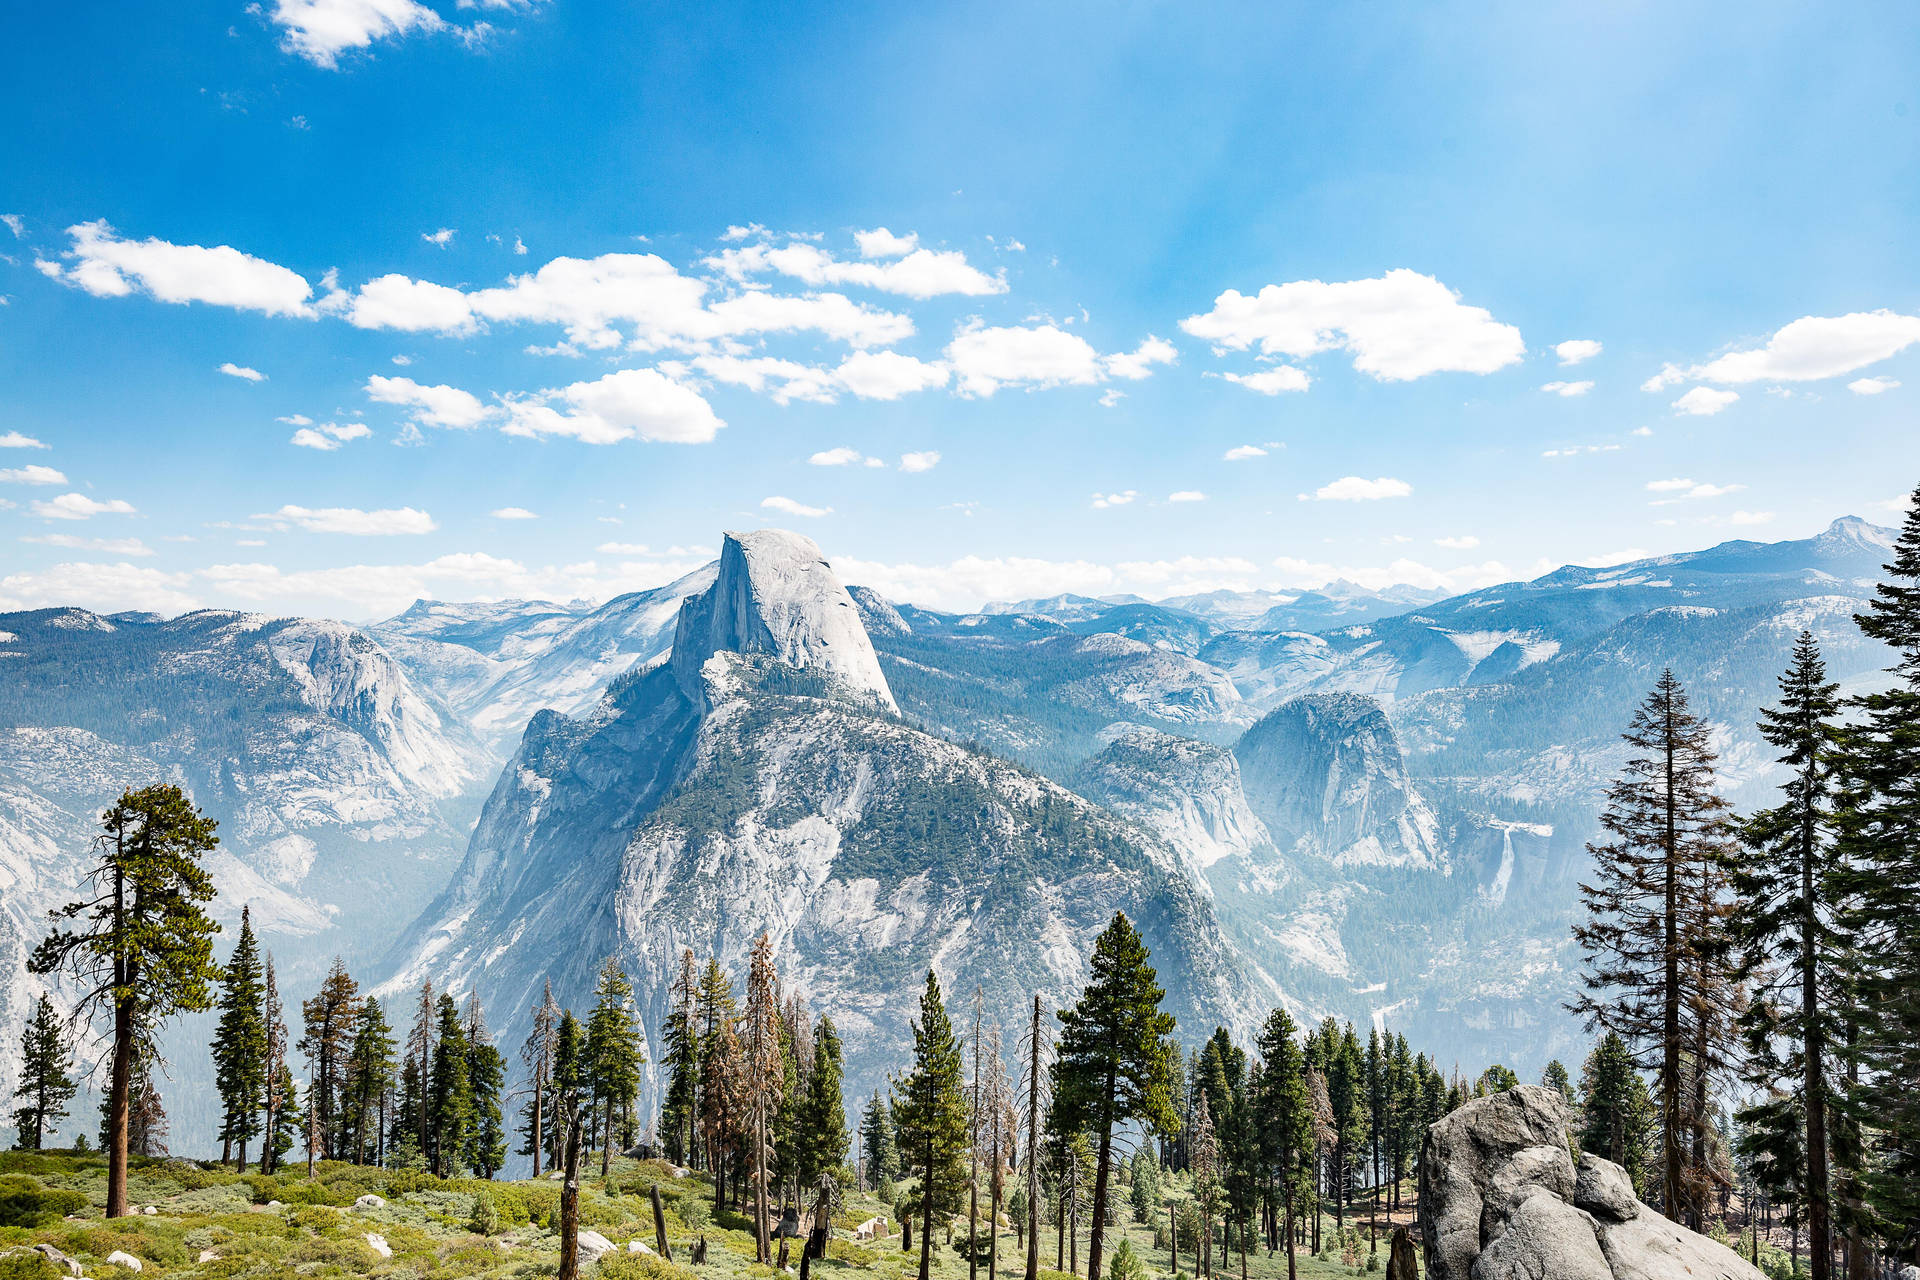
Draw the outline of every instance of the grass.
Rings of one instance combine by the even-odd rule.
[[[270,1178],[186,1160],[135,1160],[128,1180],[135,1216],[105,1221],[105,1161],[97,1152],[0,1152],[0,1178],[29,1179],[41,1189],[76,1193],[48,1200],[71,1213],[31,1226],[0,1226],[0,1280],[38,1280],[67,1274],[24,1247],[44,1242],[80,1262],[89,1277],[119,1280],[135,1273],[105,1262],[117,1250],[142,1261],[141,1277],[208,1277],[376,1276],[421,1279],[551,1276],[558,1266],[557,1182],[444,1180],[416,1172],[321,1162],[309,1181],[303,1163]],[[664,1162],[617,1159],[609,1177],[584,1180],[580,1222],[624,1248],[629,1240],[655,1241],[649,1190],[661,1190],[675,1265],[644,1254],[612,1253],[584,1274],[615,1280],[776,1280],[780,1273],[755,1262],[753,1236],[738,1214],[687,1214],[704,1225],[690,1229],[675,1208],[685,1197],[700,1197],[711,1208],[711,1186],[698,1176],[677,1179]],[[812,1268],[824,1280],[852,1273],[881,1280],[917,1280],[918,1250],[902,1252],[898,1233],[870,1242],[853,1242],[848,1225],[891,1211],[870,1194],[849,1195],[827,1255]],[[1123,1232],[1152,1278],[1171,1275],[1169,1256],[1155,1244],[1153,1226],[1133,1223],[1109,1231],[1109,1250]],[[974,1280],[1020,1280],[1025,1259],[1012,1231],[1002,1230],[997,1273],[987,1277],[984,1259]],[[1333,1257],[1299,1256],[1301,1277],[1366,1275],[1364,1238],[1357,1272]],[[966,1256],[943,1242],[934,1252],[934,1280],[969,1280]],[[1262,1252],[1247,1257],[1248,1280],[1284,1280],[1287,1258]],[[1239,1258],[1216,1258],[1218,1280],[1238,1280]],[[697,1236],[708,1240],[706,1262],[697,1269],[685,1265]],[[1052,1269],[1054,1233],[1043,1225],[1040,1266]],[[356,1211],[353,1201],[370,1193],[387,1201],[382,1207]],[[370,1233],[382,1237],[392,1256],[382,1256],[367,1240]],[[954,1222],[954,1245],[964,1245],[965,1217]],[[1183,1200],[1182,1180],[1169,1179],[1168,1195]],[[1381,1238],[1378,1271],[1384,1272],[1387,1240]],[[1182,1252],[1183,1271],[1191,1275],[1192,1254]],[[476,1212],[476,1197],[491,1204],[491,1212]],[[1335,1239],[1330,1218],[1324,1236]]]

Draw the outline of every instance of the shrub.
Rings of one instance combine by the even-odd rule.
[[[0,1280],[65,1280],[66,1273],[37,1251],[22,1250],[0,1255]]]
[[[698,1280],[698,1273],[688,1267],[669,1262],[653,1254],[617,1252],[605,1255],[601,1258],[598,1275],[605,1280]]]
[[[485,1193],[480,1193],[473,1196],[469,1228],[476,1234],[483,1236],[490,1236],[498,1232],[500,1225],[500,1217],[493,1197]]]
[[[36,1227],[59,1221],[67,1214],[76,1213],[88,1206],[88,1197],[77,1191],[45,1187],[34,1179],[21,1175],[0,1175],[0,1226]]]
[[[706,1199],[699,1195],[687,1195],[677,1199],[673,1206],[673,1211],[687,1230],[697,1232],[707,1225],[711,1220],[711,1207]]]

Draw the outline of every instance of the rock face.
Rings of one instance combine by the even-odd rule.
[[[1725,1246],[1676,1225],[1639,1201],[1620,1166],[1587,1154],[1573,1155],[1567,1108],[1556,1090],[1524,1086],[1468,1104],[1429,1128],[1423,1152],[1420,1190],[1427,1273],[1431,1280],[1764,1280],[1761,1273]]]

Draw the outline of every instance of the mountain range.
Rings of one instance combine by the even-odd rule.
[[[717,562],[665,586],[604,602],[421,603],[375,626],[207,611],[170,619],[58,609],[0,616],[0,962],[21,974],[25,953],[86,865],[96,813],[122,786],[176,779],[222,824],[214,868],[226,920],[246,902],[296,993],[336,954],[389,995],[425,979],[481,993],[504,1043],[516,1043],[543,981],[578,1008],[609,954],[635,977],[644,1027],[655,1030],[680,951],[718,955],[738,970],[758,933],[771,933],[791,990],[834,1017],[848,1043],[850,1090],[871,1090],[902,1057],[917,977],[927,967],[1010,1023],[1035,991],[1061,1002],[1078,986],[1091,936],[1119,909],[1142,925],[1185,1033],[1248,1029],[1266,1007],[1387,1024],[1466,1065],[1578,1060],[1582,1032],[1560,1008],[1578,981],[1568,930],[1603,788],[1623,759],[1618,734],[1660,669],[1673,668],[1714,725],[1725,793],[1739,807],[1760,802],[1775,774],[1753,724],[1800,629],[1819,636],[1835,679],[1866,688],[1886,659],[1850,622],[1880,576],[1894,533],[1851,517],[1806,540],[1721,545],[1607,568],[1573,568],[1448,598],[1409,589],[1028,600],[955,615],[843,585],[809,539],[774,530],[726,536]],[[201,1135],[205,1027],[190,1019],[174,1033],[176,1135]],[[20,1023],[38,987],[22,979],[0,993],[0,1092],[10,1091]]]

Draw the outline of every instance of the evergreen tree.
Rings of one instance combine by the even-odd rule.
[[[1920,930],[1914,923],[1920,916],[1920,489],[1915,490],[1883,581],[1856,622],[1862,632],[1895,651],[1889,686],[1854,700],[1857,723],[1849,724],[1843,745],[1845,782],[1838,814],[1845,906],[1839,926],[1858,952],[1851,967],[1856,1025],[1846,1052],[1851,1080],[1850,1108],[1858,1128],[1871,1133],[1876,1156],[1868,1178],[1873,1208],[1892,1239],[1920,1264],[1920,1088]]]
[[[601,1175],[607,1176],[616,1135],[615,1119],[623,1110],[631,1108],[640,1083],[640,1067],[645,1064],[638,1021],[633,1005],[633,987],[616,960],[610,956],[602,966],[595,989],[595,1005],[587,1022],[583,1064],[584,1084],[590,1091],[597,1109],[601,1140]]]
[[[465,1162],[481,1178],[490,1180],[504,1166],[507,1146],[501,1103],[505,1082],[505,1060],[488,1032],[477,993],[469,993],[464,1031],[468,1056],[467,1070],[471,1097],[471,1125],[465,1150]]]
[[[1652,1142],[1655,1109],[1644,1080],[1624,1039],[1618,1033],[1606,1032],[1585,1062],[1580,1083],[1580,1122],[1578,1136],[1580,1147],[1625,1168],[1638,1193],[1644,1195],[1659,1174],[1659,1161]]]
[[[472,1086],[469,1071],[471,1057],[458,1007],[451,995],[444,992],[439,997],[432,1070],[427,1091],[427,1126],[429,1138],[423,1153],[431,1169],[440,1177],[456,1177],[463,1171],[474,1122]]]
[[[1212,1275],[1212,1224],[1221,1202],[1223,1189],[1221,1152],[1206,1092],[1203,1088],[1196,1098],[1192,1133],[1189,1144],[1189,1156],[1192,1179],[1192,1194],[1200,1219],[1196,1250],[1196,1274]]]
[[[342,1118],[342,1095],[359,1013],[358,985],[348,973],[342,960],[336,956],[316,996],[302,1003],[304,1033],[297,1046],[306,1057],[310,1067],[309,1122],[319,1140],[318,1158],[344,1157],[347,1146]]]
[[[1832,1099],[1828,1071],[1833,1046],[1842,1040],[1843,975],[1851,944],[1834,929],[1838,876],[1831,830],[1838,686],[1829,682],[1812,634],[1801,632],[1791,666],[1780,682],[1780,706],[1762,711],[1759,729],[1788,771],[1780,805],[1750,817],[1741,833],[1746,852],[1731,874],[1742,908],[1730,918],[1731,933],[1742,952],[1742,974],[1755,984],[1752,1001],[1739,1020],[1747,1053],[1747,1077],[1763,1096],[1738,1117],[1753,1154],[1765,1149],[1778,1161],[1792,1149],[1804,1162],[1804,1205],[1813,1280],[1828,1280],[1832,1213],[1830,1192],[1828,1118]],[[1796,1136],[1780,1133],[1781,1125],[1804,1127]]]
[[[913,1065],[906,1078],[896,1081],[895,1123],[901,1156],[918,1167],[919,1178],[909,1202],[909,1210],[921,1218],[918,1280],[929,1280],[934,1220],[957,1214],[965,1202],[968,1113],[962,1089],[962,1059],[934,972],[929,968],[918,1019],[911,1023],[914,1045]]]
[[[1164,996],[1143,941],[1123,913],[1117,913],[1095,943],[1087,986],[1073,1007],[1059,1012],[1062,1027],[1055,1098],[1067,1128],[1088,1133],[1096,1152],[1088,1259],[1089,1275],[1100,1272],[1115,1128],[1135,1122],[1154,1130],[1170,1131],[1179,1124],[1171,1091],[1174,1017],[1158,1007]]]
[[[21,1068],[14,1098],[25,1099],[27,1105],[13,1112],[20,1150],[41,1150],[59,1122],[68,1116],[66,1105],[76,1092],[77,1084],[71,1077],[72,1054],[59,1015],[47,995],[42,994],[24,1030],[21,1047]]]
[[[342,1072],[341,1104],[342,1156],[350,1155],[354,1163],[367,1163],[370,1154],[377,1164],[382,1153],[384,1109],[394,1081],[394,1039],[377,1000],[369,996],[357,1010],[352,1042]]]
[[[842,1094],[843,1050],[832,1019],[822,1014],[814,1037],[813,1065],[806,1082],[805,1103],[800,1113],[802,1136],[797,1173],[801,1187],[814,1187],[822,1175],[830,1173],[845,1161],[849,1148],[844,1099]]]
[[[298,1099],[298,1087],[283,1054],[269,1085],[269,1105],[266,1124],[262,1137],[262,1161],[267,1173],[276,1170],[306,1130],[306,1120]]]
[[[1260,1085],[1254,1099],[1261,1145],[1261,1161],[1279,1183],[1288,1259],[1288,1280],[1295,1280],[1297,1269],[1294,1242],[1294,1226],[1301,1197],[1309,1191],[1313,1136],[1313,1118],[1307,1086],[1305,1057],[1296,1038],[1296,1024],[1284,1008],[1273,1009],[1263,1026],[1256,1046],[1263,1062]]]
[[[105,1148],[108,1154],[106,1217],[128,1213],[126,1174],[137,1067],[152,1060],[152,1042],[160,1024],[178,1012],[207,1010],[218,971],[212,960],[211,937],[219,928],[203,909],[216,890],[200,859],[217,845],[216,824],[199,813],[178,786],[159,785],[127,792],[102,815],[102,834],[95,842],[101,858],[85,879],[96,895],[54,911],[55,930],[35,950],[27,967],[38,977],[66,970],[83,989],[75,1014],[80,1018],[111,1017],[111,1043]],[[57,921],[83,920],[78,929],[59,929]]]
[[[1143,1147],[1135,1151],[1129,1164],[1130,1184],[1129,1200],[1135,1221],[1149,1226],[1157,1224],[1161,1195],[1158,1163],[1149,1150]]]
[[[533,1007],[530,1033],[521,1050],[521,1057],[528,1073],[528,1099],[524,1106],[523,1141],[517,1153],[532,1157],[532,1176],[537,1179],[541,1173],[542,1160],[546,1150],[548,1131],[558,1114],[552,1099],[555,1048],[561,1013],[547,980],[541,1001]]]
[[[1520,1082],[1517,1073],[1502,1064],[1496,1063],[1486,1068],[1476,1080],[1474,1090],[1474,1097],[1483,1097],[1505,1092],[1518,1086]]]
[[[731,1079],[728,1071],[712,1068],[709,1064],[710,1054],[715,1051],[723,1027],[730,1027],[736,1008],[731,979],[715,958],[710,957],[701,974],[695,1001],[695,1015],[699,1033],[699,1043],[701,1092],[696,1106],[698,1134],[703,1145],[709,1132],[726,1132],[728,1127],[712,1114],[715,1110],[726,1111],[731,1104],[725,1099],[710,1099],[706,1092],[709,1077]],[[719,1154],[704,1150],[700,1153],[703,1167],[718,1169]],[[721,1190],[716,1179],[716,1194]]]
[[[1655,1075],[1661,1130],[1661,1206],[1670,1217],[1684,1214],[1697,1226],[1704,1206],[1708,1079],[1725,1068],[1732,1007],[1724,928],[1728,827],[1725,802],[1714,793],[1714,763],[1707,724],[1692,712],[1684,691],[1669,670],[1637,711],[1625,739],[1636,753],[1611,788],[1601,821],[1610,841],[1588,847],[1597,867],[1593,883],[1580,885],[1588,917],[1573,930],[1589,961],[1587,993],[1571,1007],[1593,1025],[1617,1033]]]
[[[420,1160],[425,1161],[430,1142],[430,1128],[431,1110],[428,1098],[434,1063],[434,1031],[436,1023],[436,1008],[431,980],[423,979],[415,1010],[414,1022],[408,1037],[406,1054],[413,1067],[415,1105],[408,1109],[403,1098],[402,1108],[409,1111],[409,1117],[412,1121],[412,1151]]]
[[[882,1184],[891,1182],[898,1176],[899,1170],[890,1110],[876,1089],[863,1111],[859,1129],[863,1169],[870,1190],[877,1190]]]
[[[1556,1090],[1569,1105],[1574,1104],[1577,1100],[1569,1072],[1563,1063],[1557,1059],[1552,1059],[1543,1070],[1541,1082],[1543,1086]]]
[[[1329,1018],[1322,1026],[1321,1041],[1325,1051],[1326,1081],[1333,1128],[1332,1183],[1336,1221],[1344,1228],[1345,1210],[1350,1198],[1354,1166],[1360,1145],[1364,1142],[1366,1121],[1364,1056],[1351,1023],[1340,1031]]]
[[[290,1148],[277,1145],[280,1136],[286,1131],[281,1123],[283,1111],[297,1110],[297,1102],[286,1058],[290,1033],[284,1019],[284,1009],[278,990],[276,970],[272,956],[268,953],[264,966],[262,1016],[267,1035],[267,1051],[263,1108],[263,1135],[259,1171],[269,1175],[276,1170],[280,1157]]]
[[[219,1017],[217,1033],[211,1047],[216,1087],[221,1103],[220,1135],[223,1146],[222,1163],[230,1158],[237,1143],[237,1165],[246,1167],[248,1142],[259,1133],[268,1066],[269,1047],[264,1015],[263,969],[247,906],[243,906],[240,934],[221,979],[217,1005]]]
[[[668,1157],[677,1163],[692,1164],[698,1126],[698,1094],[700,1070],[700,1029],[698,1025],[699,970],[691,948],[683,950],[680,968],[670,993],[671,1010],[662,1028],[668,1083],[662,1109],[661,1132]]]
[[[739,1025],[739,1080],[745,1123],[743,1135],[747,1142],[747,1169],[751,1176],[755,1202],[754,1221],[758,1262],[772,1263],[769,1181],[769,1167],[774,1157],[774,1120],[785,1096],[785,1064],[783,1060],[783,1027],[770,936],[764,931],[755,942],[751,957],[746,1001]]]

